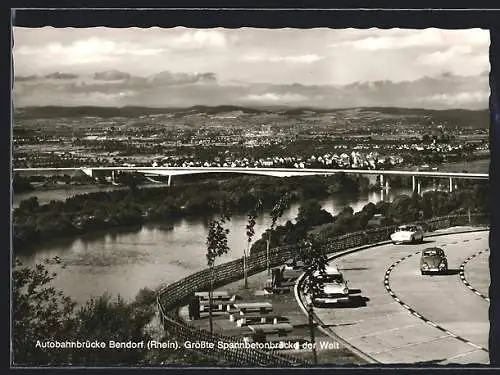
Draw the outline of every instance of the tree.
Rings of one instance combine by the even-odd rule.
[[[35,195],[25,200],[22,200],[19,205],[19,210],[23,212],[30,213],[32,213],[39,208],[39,204],[38,199]]]
[[[70,356],[70,350],[64,350],[58,349],[52,350],[39,347],[38,342],[71,340],[75,332],[75,321],[71,318],[76,303],[49,284],[56,276],[56,272],[50,273],[45,264],[38,264],[33,268],[26,267],[16,258],[12,272],[12,319],[13,323],[12,340],[13,362],[17,365],[53,365],[67,363]],[[59,257],[44,262],[47,264],[52,263],[56,264],[60,263]]]
[[[214,219],[209,222],[209,229],[206,242],[207,248],[206,259],[207,257],[207,264],[210,270],[209,304],[209,314],[210,332],[213,333],[212,304],[212,296],[213,292],[214,276],[213,272],[216,259],[224,254],[228,253],[229,249],[227,241],[227,236],[229,233],[229,229],[224,228],[224,224],[231,219],[226,213],[220,215],[219,219]]]
[[[326,267],[328,263],[328,259],[323,246],[318,242],[314,236],[309,235],[299,243],[298,252],[298,259],[302,261],[307,270],[310,272],[309,277],[305,278],[304,291],[305,293],[311,295],[322,288],[322,283],[317,281],[323,278],[312,278],[312,272],[318,271],[322,275],[326,275]],[[315,346],[314,321],[313,318],[313,308],[312,303],[309,303],[308,308],[309,325],[311,341],[314,359],[314,363],[317,364],[317,356]]]
[[[250,250],[250,244],[255,233],[254,229],[258,215],[257,211],[261,208],[262,204],[261,200],[259,199],[256,204],[254,208],[248,213],[248,221],[246,227],[246,233],[248,241],[247,242],[247,246],[244,250],[243,266],[244,268],[244,285],[245,289],[248,288],[247,269],[247,256]]]
[[[272,220],[271,225],[268,231],[268,237],[266,243],[266,255],[267,269],[269,275],[270,273],[270,257],[269,255],[271,238],[272,232],[276,225],[277,221],[283,214],[289,203],[289,196],[286,194],[284,194],[273,207],[270,214]]]
[[[406,195],[400,195],[395,198],[387,211],[387,216],[391,218],[400,223],[403,222],[411,222],[417,220],[419,217],[420,208],[415,206],[416,203],[414,199]]]
[[[154,310],[147,300],[151,296],[145,296],[143,291],[132,303],[128,304],[119,296],[114,298],[106,294],[90,300],[77,312],[76,317],[78,324],[76,330],[76,337],[91,341],[108,341],[138,343],[142,341],[146,342],[151,339],[150,335],[144,332],[144,328],[154,316]],[[131,365],[140,363],[145,357],[148,351],[146,345],[142,348],[112,348],[108,347],[97,350],[75,350],[71,363],[85,365]]]
[[[105,295],[89,301],[77,311],[74,310],[76,303],[59,291],[49,285],[56,276],[55,272],[50,273],[47,266],[61,264],[60,259],[56,257],[32,268],[24,266],[18,259],[13,266],[12,277],[13,335],[12,350],[14,364],[28,366],[69,365],[137,364],[143,362],[148,352],[147,347],[134,349],[128,348],[120,349],[107,347],[98,349],[84,347],[76,348],[66,347],[67,343],[104,342],[111,340],[118,342],[138,342],[150,340],[150,335],[143,331],[155,314],[154,304],[156,295],[154,291],[143,289],[132,303],[126,303],[119,297],[114,300]],[[57,342],[65,347],[47,347],[47,343],[53,344]]]
[[[314,199],[311,199],[303,203],[299,209],[297,217],[297,222],[304,222],[308,228],[330,222],[334,219],[328,211],[324,210],[318,201]]]
[[[21,193],[34,190],[34,188],[31,184],[28,178],[25,178],[19,175],[19,173],[17,173],[13,175],[12,188],[14,193]]]

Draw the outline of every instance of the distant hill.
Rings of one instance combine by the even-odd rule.
[[[56,118],[95,117],[107,118],[116,117],[137,117],[145,115],[164,114],[175,114],[202,113],[211,114],[224,113],[234,111],[241,111],[245,113],[257,113],[268,112],[263,110],[233,106],[217,106],[213,107],[205,106],[196,106],[185,108],[156,108],[129,106],[125,107],[110,107],[88,106],[69,107],[61,106],[42,106],[38,107],[28,107],[16,108],[13,115],[18,119]]]
[[[193,107],[179,108],[154,108],[133,106],[121,107],[109,107],[87,106],[72,107],[56,106],[26,107],[16,108],[13,115],[17,119],[26,119],[95,117],[105,118],[118,117],[136,117],[155,114],[173,114],[180,116],[191,114],[219,114],[236,111],[240,111],[249,114],[276,113],[291,116],[297,116],[313,114],[336,113],[348,110],[356,109],[360,112],[372,112],[400,116],[415,116],[430,117],[437,123],[443,124],[447,127],[489,128],[490,114],[489,110],[468,110],[458,109],[436,110],[413,108],[379,107],[348,108],[342,109],[333,109],[306,107],[269,106],[252,108],[228,105],[216,106],[208,106],[198,105]]]
[[[436,123],[444,123],[446,127],[453,127],[484,128],[488,128],[490,123],[490,110],[474,110],[456,109],[436,110],[412,108],[377,107],[361,108],[362,111],[372,111],[386,114],[411,116],[409,115],[427,116],[431,117]]]

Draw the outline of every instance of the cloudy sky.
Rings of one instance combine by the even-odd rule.
[[[488,81],[489,63],[488,57],[489,31],[477,29],[464,30],[344,29],[339,30],[322,28],[305,30],[291,29],[276,30],[247,28],[236,29],[138,28],[121,29],[101,28],[18,28],[13,29],[14,45],[13,51],[15,80],[14,97],[16,106],[57,104],[62,105],[124,105],[185,106],[199,104],[271,105],[275,104],[337,107],[367,105],[487,108],[489,91]]]

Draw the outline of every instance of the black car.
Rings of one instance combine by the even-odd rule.
[[[443,273],[448,271],[448,265],[446,255],[443,249],[436,247],[432,247],[423,249],[421,257],[420,264],[421,275],[432,273]]]

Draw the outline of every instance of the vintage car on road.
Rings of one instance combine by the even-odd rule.
[[[431,247],[423,250],[420,261],[420,270],[422,275],[433,273],[440,273],[447,272],[448,266],[446,255],[443,249],[436,247]]]
[[[313,288],[312,297],[312,302],[314,306],[322,306],[332,304],[344,304],[350,302],[349,289],[347,283],[342,274],[336,266],[327,266],[324,274],[317,271],[312,273],[313,282],[317,286]]]
[[[400,225],[396,230],[390,237],[392,242],[395,244],[402,243],[418,243],[422,242],[424,237],[423,230],[420,226],[414,225]]]

